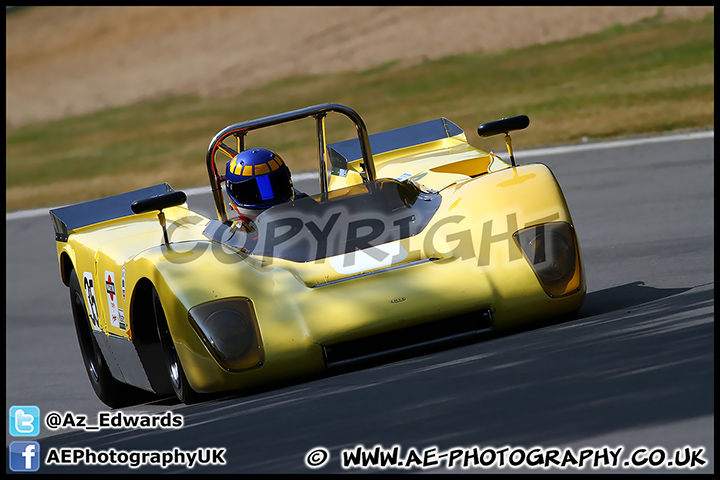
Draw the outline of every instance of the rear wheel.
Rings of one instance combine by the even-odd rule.
[[[108,406],[115,408],[135,404],[141,401],[148,393],[114,379],[91,329],[89,317],[86,309],[84,295],[77,274],[74,269],[70,273],[69,280],[70,298],[75,326],[83,361],[92,387],[99,399]]]
[[[152,292],[153,300],[153,309],[161,346],[171,385],[175,394],[180,401],[186,404],[195,403],[201,399],[201,395],[194,391],[189,384],[176,351],[175,347],[158,293],[153,286]]]

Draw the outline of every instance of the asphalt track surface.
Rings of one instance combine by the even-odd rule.
[[[519,163],[539,161],[551,166],[564,191],[576,225],[586,269],[588,293],[584,306],[573,318],[510,335],[266,391],[218,398],[188,407],[168,398],[122,410],[126,413],[180,414],[185,424],[179,429],[51,430],[43,425],[37,438],[13,438],[6,432],[6,446],[13,440],[38,440],[42,458],[54,448],[89,447],[96,451],[192,451],[201,447],[222,447],[222,466],[147,466],[136,469],[125,466],[40,466],[40,473],[190,472],[195,473],[342,473],[341,450],[398,446],[401,460],[413,451],[425,454],[431,468],[354,469],[350,472],[443,472],[453,448],[465,449],[473,467],[472,449],[505,448],[505,467],[500,466],[501,451],[492,465],[463,470],[456,460],[454,472],[635,472],[714,473],[714,133],[674,136],[515,153]],[[68,292],[59,279],[52,227],[48,216],[7,215],[6,228],[6,413],[12,405],[38,405],[43,416],[52,411],[88,416],[88,424],[96,425],[98,412],[113,412],[96,399],[84,371],[71,318]],[[583,468],[509,468],[509,463],[534,447],[579,453],[586,447],[620,451],[618,464],[594,470],[587,459]],[[694,452],[707,462],[694,469],[667,467],[675,452]],[[305,457],[318,446],[326,449],[330,457],[321,469],[309,470]],[[212,208],[208,195],[191,195],[190,207],[209,214]],[[637,469],[625,464],[634,452],[648,463]],[[316,183],[300,182],[299,188],[312,191]]]

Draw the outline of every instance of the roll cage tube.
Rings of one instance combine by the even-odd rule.
[[[219,151],[231,158],[245,149],[245,136],[250,131],[301,119],[309,117],[315,117],[317,124],[320,188],[323,194],[328,193],[327,170],[327,146],[324,121],[327,113],[332,112],[343,114],[355,124],[363,160],[362,164],[363,171],[361,175],[365,183],[376,179],[376,172],[366,127],[360,116],[352,109],[342,104],[326,103],[292,111],[238,123],[229,126],[217,133],[210,143],[207,153],[206,160],[209,178],[218,218],[222,222],[228,222],[227,212],[222,191],[222,182],[225,176],[218,173],[215,163],[215,155]],[[236,148],[231,148],[222,142],[230,136],[235,136],[237,140]]]

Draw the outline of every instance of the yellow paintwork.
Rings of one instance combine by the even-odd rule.
[[[460,136],[375,156],[378,178],[397,178],[405,175],[424,189],[441,192],[442,202],[435,216],[420,234],[400,242],[408,254],[403,263],[426,259],[434,260],[363,277],[338,273],[327,259],[304,263],[246,255],[208,240],[202,233],[209,220],[181,206],[164,209],[171,244],[165,247],[155,212],[121,218],[79,229],[71,234],[67,243],[58,242],[58,255],[67,254],[82,281],[83,272],[91,272],[100,286],[106,271],[115,272],[118,307],[125,312],[126,330],[111,325],[105,287],[95,288],[101,329],[106,333],[131,338],[134,319],[128,314],[137,283],[147,277],[158,290],[181,363],[190,384],[198,392],[230,390],[324,370],[321,346],[483,308],[491,309],[496,329],[513,327],[579,309],[585,293],[585,279],[576,293],[562,298],[550,298],[542,289],[535,274],[512,239],[512,234],[523,227],[554,221],[573,223],[562,193],[551,171],[542,164],[527,164],[512,168],[498,157],[472,147]],[[231,296],[249,297],[255,305],[266,359],[261,368],[235,373],[227,372],[217,364],[187,320],[189,308],[208,301]],[[361,182],[359,175],[349,172],[347,177],[333,177],[330,183],[333,190]],[[125,268],[125,296],[118,287]]]

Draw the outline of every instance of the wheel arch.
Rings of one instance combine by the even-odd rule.
[[[168,378],[158,333],[156,321],[153,311],[153,293],[154,285],[150,279],[143,277],[136,284],[131,295],[129,313],[129,323],[132,334],[132,341],[145,371],[152,388],[157,394],[162,395],[172,394],[173,390]]]
[[[69,287],[69,280],[71,272],[75,269],[74,264],[70,256],[66,251],[62,251],[59,259],[60,273],[61,279],[63,283],[66,287]]]

